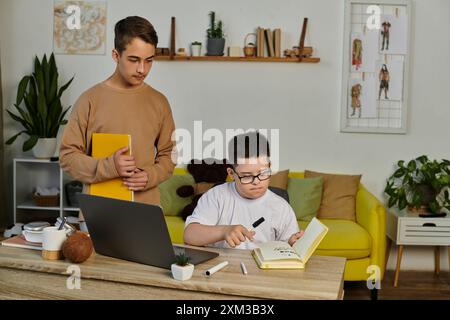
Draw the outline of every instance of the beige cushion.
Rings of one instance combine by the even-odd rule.
[[[279,189],[287,190],[288,184],[288,180],[289,170],[282,170],[284,171],[279,171],[275,174],[271,176],[269,186],[274,187],[281,188]]]
[[[323,188],[322,201],[317,216],[320,219],[344,219],[354,221],[356,220],[356,212],[355,208],[356,200],[356,195],[360,181],[362,175],[345,175],[329,174],[305,170],[305,178],[323,177]]]

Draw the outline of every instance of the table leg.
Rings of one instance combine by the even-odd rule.
[[[403,245],[399,245],[398,248],[397,261],[395,274],[394,281],[394,287],[397,287],[399,275],[401,262],[403,251],[404,246]]]
[[[386,244],[385,261],[385,272],[387,268],[387,265],[390,254],[392,244],[392,240],[388,237],[386,237]]]
[[[438,275],[440,274],[440,248],[441,247],[437,246],[435,248],[435,274]]]

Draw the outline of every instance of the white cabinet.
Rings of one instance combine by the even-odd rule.
[[[409,218],[399,219],[399,226],[398,231],[397,244],[424,245],[446,246],[450,246],[450,219],[446,218],[423,218],[418,217],[414,218]]]
[[[408,212],[407,210],[398,211],[398,210],[393,209],[388,212],[387,220],[388,224],[387,233],[388,237],[398,245],[438,246],[450,246],[450,217],[430,218],[423,218]]]
[[[434,247],[435,255],[435,273],[440,274],[440,246],[447,247],[449,263],[450,266],[450,217],[424,218],[420,217],[405,210],[400,211],[393,209],[388,210],[387,221],[387,240],[386,263],[389,257],[390,249],[393,241],[398,246],[398,250],[395,275],[394,276],[394,287],[397,287],[403,251],[405,246],[409,245],[426,246],[430,246]]]
[[[72,180],[69,176],[65,174],[59,165],[59,161],[53,161],[45,159],[25,158],[15,158],[13,164],[13,171],[14,224],[22,222],[28,222],[28,216],[37,217],[41,217],[54,218],[66,216],[78,216],[79,208],[71,207],[67,203],[64,186],[68,182]],[[59,203],[57,206],[49,207],[38,206],[32,198],[32,195],[37,186],[48,188],[53,187],[58,187],[60,191]]]

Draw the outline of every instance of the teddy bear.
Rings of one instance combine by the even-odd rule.
[[[187,166],[188,172],[193,176],[195,183],[191,185],[186,185],[179,187],[176,191],[179,197],[193,197],[191,203],[187,205],[181,210],[180,214],[184,221],[194,210],[198,201],[203,194],[210,189],[215,186],[226,182],[227,176],[228,175],[227,168],[231,168],[232,166],[226,163],[226,159],[221,160],[213,159],[194,160],[193,158]]]

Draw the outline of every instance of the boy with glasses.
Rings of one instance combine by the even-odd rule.
[[[210,245],[225,248],[253,249],[260,243],[276,240],[289,242],[292,246],[303,234],[299,229],[294,211],[286,201],[268,189],[271,175],[269,145],[267,139],[256,131],[236,136],[229,142],[229,161],[233,167],[227,169],[233,182],[220,185],[211,189],[201,197],[192,215],[186,219],[184,235],[184,240],[186,244],[198,246]],[[249,229],[259,218],[264,218],[264,222],[253,230]]]

